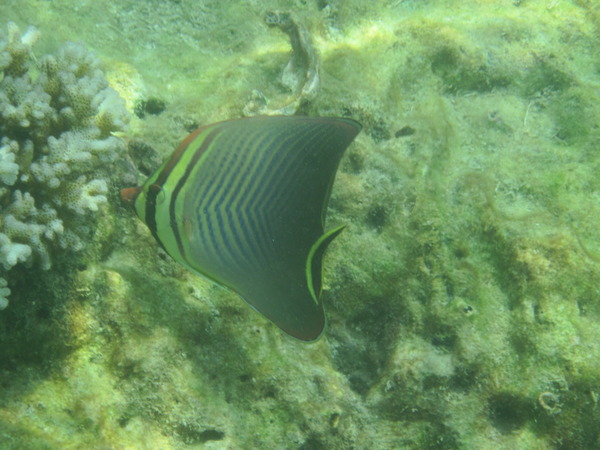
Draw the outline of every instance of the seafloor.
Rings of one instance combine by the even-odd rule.
[[[324,300],[329,322],[325,337],[309,345],[287,336],[229,292],[191,274],[164,255],[144,225],[119,202],[119,186],[112,186],[93,241],[62,266],[58,255],[50,271],[17,266],[9,272],[10,304],[0,315],[0,448],[77,448],[528,449],[600,449],[600,57],[600,4],[593,0],[436,0],[255,0],[246,2],[165,0],[1,0],[1,21],[38,27],[42,37],[33,49],[36,56],[54,52],[67,39],[81,42],[101,58],[112,86],[126,99],[131,113],[141,100],[158,99],[167,107],[162,113],[135,117],[121,138],[149,146],[164,158],[195,125],[239,116],[255,88],[277,105],[289,94],[279,79],[291,51],[286,35],[263,24],[267,10],[289,10],[309,30],[321,56],[321,88],[304,113],[325,116],[352,116],[365,126],[344,157],[332,193],[326,226],[349,225],[326,254]]]

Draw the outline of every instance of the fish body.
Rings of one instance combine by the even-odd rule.
[[[325,213],[335,175],[342,155],[361,129],[360,124],[352,119],[287,116],[265,116],[226,121],[204,126],[191,133],[153,175],[140,188],[129,188],[122,191],[122,199],[133,206],[139,218],[144,221],[158,242],[174,259],[190,269],[237,293],[254,308],[290,335],[310,342],[319,338],[325,328],[325,315],[320,297],[322,282],[322,258],[327,245],[340,233],[343,226],[324,232]]]

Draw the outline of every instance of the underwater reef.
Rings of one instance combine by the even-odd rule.
[[[0,448],[59,448],[514,449],[600,449],[600,268],[598,146],[600,139],[600,6],[591,0],[517,1],[312,0],[228,2],[192,0],[96,2],[9,0],[1,5],[0,54]],[[348,225],[324,254],[323,301],[329,321],[322,339],[306,344],[286,335],[230,292],[189,272],[166,255],[145,226],[119,200],[119,190],[142,183],[195,127],[259,111],[289,112],[289,107],[305,115],[354,118],[364,127],[343,157],[331,193],[325,229]],[[272,10],[290,13],[302,39],[296,41],[283,27],[264,22]],[[293,46],[309,55],[295,59]]]

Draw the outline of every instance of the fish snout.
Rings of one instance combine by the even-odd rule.
[[[141,191],[141,187],[128,187],[130,188],[125,188],[120,191],[121,199],[123,203],[134,209],[136,199]]]

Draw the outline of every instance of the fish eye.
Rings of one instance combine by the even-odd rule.
[[[154,194],[155,196],[155,204],[158,205],[162,204],[165,200],[166,198],[166,194],[162,186],[161,186],[157,184],[153,184],[148,188],[149,192]]]

